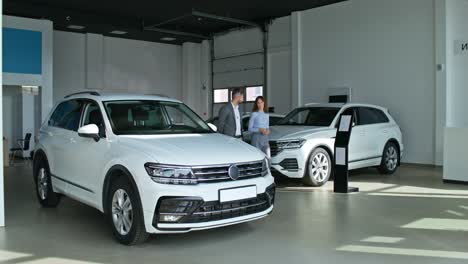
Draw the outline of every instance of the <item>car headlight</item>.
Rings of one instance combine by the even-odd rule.
[[[283,149],[294,149],[301,148],[304,144],[307,141],[304,139],[296,139],[294,140],[289,140],[281,141],[277,141],[278,148]]]
[[[164,184],[171,184],[194,185],[198,183],[197,177],[193,173],[190,167],[175,166],[160,164],[150,163],[146,163],[145,166],[146,171],[153,181]]]
[[[265,158],[262,163],[262,176],[267,176],[269,173],[269,160],[266,158]]]

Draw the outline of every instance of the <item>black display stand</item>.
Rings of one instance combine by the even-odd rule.
[[[333,164],[334,178],[334,193],[346,193],[357,192],[360,190],[356,187],[348,187],[348,178],[349,174],[348,167],[348,152],[350,138],[354,120],[352,115],[341,115],[339,121],[335,140]]]

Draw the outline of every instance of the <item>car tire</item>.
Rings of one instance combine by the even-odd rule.
[[[393,142],[389,142],[385,145],[384,149],[381,163],[378,169],[381,174],[394,174],[396,171],[400,162],[400,158],[399,151],[397,145]]]
[[[323,186],[329,179],[332,172],[332,162],[329,153],[325,149],[321,148],[316,148],[311,154],[307,162],[306,171],[305,175],[303,178],[303,182],[305,185],[317,187]]]
[[[53,189],[51,179],[51,175],[47,160],[40,156],[33,166],[34,170],[34,177],[36,193],[39,203],[44,207],[52,208],[57,206],[59,204],[61,196],[60,194],[54,192]]]
[[[108,216],[112,227],[113,233],[118,242],[125,245],[134,245],[142,243],[148,239],[149,235],[146,231],[144,221],[143,212],[138,194],[129,181],[124,177],[120,177],[111,183],[107,205],[108,207]]]

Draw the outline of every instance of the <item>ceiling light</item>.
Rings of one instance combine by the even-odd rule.
[[[77,30],[81,30],[85,28],[85,26],[79,25],[68,25],[67,28]]]
[[[111,31],[110,34],[121,35],[127,34],[129,32],[117,30],[113,30],[115,31]]]
[[[164,37],[162,38],[161,39],[161,40],[166,41],[173,41],[177,39],[173,37]]]

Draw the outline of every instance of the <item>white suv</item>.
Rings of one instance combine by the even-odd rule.
[[[353,115],[355,120],[352,131],[349,146],[349,170],[367,167],[378,167],[383,174],[391,174],[395,172],[400,162],[404,149],[401,130],[385,108],[372,105],[362,104],[309,104],[303,107],[299,107],[291,112],[275,126],[271,128],[270,140],[272,169],[288,177],[295,178],[302,178],[305,184],[313,186],[320,186],[326,183],[332,173],[332,161],[336,131],[340,115],[345,114]]]
[[[39,202],[46,207],[56,207],[62,194],[99,209],[109,218],[115,236],[122,244],[134,244],[144,241],[150,233],[178,233],[218,227],[255,220],[267,216],[273,209],[275,186],[268,167],[268,161],[260,151],[241,141],[217,133],[188,107],[179,101],[162,96],[111,94],[105,95],[94,92],[84,92],[68,96],[56,106],[41,128],[34,156],[34,177]]]

